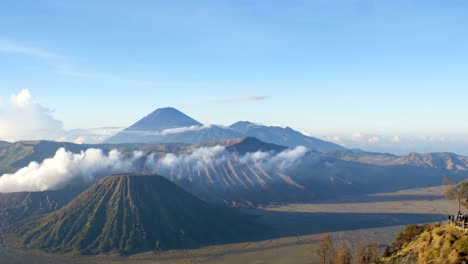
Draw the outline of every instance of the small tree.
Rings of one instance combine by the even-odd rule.
[[[443,181],[446,186],[445,196],[447,199],[454,200],[458,200],[458,209],[459,213],[461,211],[462,199],[467,198],[468,198],[468,186],[466,182],[464,181],[460,182],[459,184],[455,184],[449,176],[445,176]]]
[[[341,245],[337,250],[336,253],[333,258],[333,264],[351,264],[352,260],[352,256],[351,249],[349,243],[350,242],[344,241]]]
[[[359,244],[357,249],[356,256],[356,262],[359,264],[367,264],[376,263],[379,259],[379,255],[380,249],[379,244],[375,242],[370,242],[372,243],[363,243]]]
[[[324,234],[321,239],[318,247],[316,251],[317,254],[320,258],[321,264],[325,264],[329,263],[329,259],[331,258],[333,251],[333,241],[330,235],[328,234]]]

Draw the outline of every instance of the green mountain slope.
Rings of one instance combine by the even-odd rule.
[[[52,212],[62,207],[72,200],[85,190],[89,185],[80,184],[78,185],[74,185],[68,186],[64,189],[39,192],[28,192],[6,193],[0,193],[0,228],[18,222],[18,221]]]
[[[261,228],[250,216],[241,215],[236,212],[212,206],[198,199],[163,177],[159,176],[127,175],[107,176],[99,181],[63,208],[39,219],[29,221],[18,226],[14,230],[25,246],[39,249],[50,252],[68,252],[73,251],[83,254],[96,254],[114,251],[124,254],[128,254],[155,249],[157,243],[161,249],[185,248],[217,243],[225,243],[234,242],[253,237],[260,232]]]

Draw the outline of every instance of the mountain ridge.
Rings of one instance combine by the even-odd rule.
[[[345,148],[334,143],[329,142],[316,138],[304,135],[304,134],[289,127],[269,126],[256,124],[248,121],[239,121],[229,126],[229,127],[247,136],[254,137],[266,142],[272,143],[289,147],[293,147],[301,145],[305,146],[318,151],[326,153],[327,152],[339,150],[344,150]]]
[[[304,146],[322,152],[345,149],[345,148],[336,144],[305,135],[289,127],[284,128],[275,126],[267,126],[259,125],[246,121],[240,121],[233,124],[228,127],[224,127],[215,125],[204,125],[194,119],[174,108],[170,107],[157,109],[134,124],[106,140],[104,143],[116,144],[123,143],[172,143],[195,144],[214,141],[224,141],[244,137],[254,137],[266,142],[289,147]]]
[[[437,169],[445,169],[449,171],[468,171],[468,157],[447,152],[421,153],[412,152],[407,155],[401,156],[385,153],[363,152],[354,152],[347,150],[345,150],[329,153],[330,156],[343,160],[358,162],[363,163],[387,166],[396,165],[408,165],[420,167],[425,167]]]
[[[254,139],[242,138],[219,142],[213,142],[194,145],[155,144],[87,145],[46,141],[22,142],[0,147],[0,173],[13,173],[33,161],[41,163],[44,159],[53,156],[59,147],[65,147],[75,153],[91,148],[100,148],[106,153],[114,148],[127,157],[131,157],[135,151],[142,151],[145,158],[152,154],[156,162],[169,154],[179,157],[190,157],[193,151],[203,147],[224,146],[225,150],[213,159],[220,158],[220,162],[205,162],[203,167],[197,166],[198,162],[180,162],[168,167],[155,166],[145,170],[142,162],[137,165],[136,172],[156,173],[165,176],[203,200],[215,203],[235,206],[290,202],[308,202],[327,198],[327,195],[338,196],[400,190],[404,188],[417,188],[442,185],[442,178],[448,174],[455,180],[460,180],[468,175],[468,157],[448,155],[453,161],[448,160],[445,164],[436,162],[438,159],[432,158],[434,166],[423,163],[414,163],[407,157],[387,154],[341,151],[327,154],[309,151],[292,167],[285,171],[279,171],[268,166],[264,167],[260,164],[253,162],[244,162],[240,160],[245,154],[260,151],[265,152],[261,155],[273,157],[281,152],[285,147],[267,143]],[[18,211],[14,208],[24,208],[19,197],[16,204],[7,204],[3,209],[0,202],[0,211]],[[35,204],[41,204],[44,196],[40,196]]]
[[[209,142],[205,143],[201,143],[190,146],[189,150],[194,149],[201,147],[212,146],[224,146],[227,150],[241,154],[251,153],[259,151],[268,152],[272,151],[276,152],[280,152],[287,149],[287,147],[275,144],[269,143],[264,142],[254,137],[241,137],[243,138],[238,138],[222,141]]]

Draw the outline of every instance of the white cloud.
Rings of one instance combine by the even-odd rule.
[[[30,90],[24,89],[26,90],[22,90],[18,95],[12,97],[11,99],[12,103],[20,107],[26,107],[34,103],[33,98],[29,91]]]
[[[81,136],[76,139],[75,140],[73,143],[78,144],[84,144],[86,142],[86,138],[82,136]]]
[[[178,155],[170,153],[161,158],[154,154],[146,155],[138,150],[128,157],[113,149],[107,154],[100,149],[91,148],[79,153],[73,153],[62,148],[58,149],[53,157],[46,159],[42,163],[34,162],[12,174],[5,174],[0,177],[0,192],[44,191],[62,188],[73,182],[82,181],[91,182],[103,176],[116,173],[128,173],[142,170],[141,164],[145,164],[143,170],[147,172],[156,172],[161,168],[170,169],[178,167],[190,168],[194,170],[225,164],[229,160],[235,163],[242,164],[254,163],[261,166],[266,170],[284,171],[295,165],[307,152],[306,148],[301,146],[293,149],[289,149],[279,153],[269,152],[262,152],[248,153],[236,160],[233,153],[226,151],[225,147],[219,145],[212,147],[201,147],[191,152]]]
[[[224,155],[225,147],[221,146],[215,146],[213,147],[202,147],[197,149],[192,152],[187,154],[177,155],[170,153],[165,155],[162,159],[158,161],[160,166],[167,167],[172,167],[179,166],[185,164],[193,167],[197,169],[203,168],[211,164],[218,164],[226,160],[226,158]]]
[[[397,143],[401,142],[401,137],[399,136],[393,136],[392,138],[391,136],[391,141]]]
[[[0,109],[0,140],[10,141],[29,140],[48,140],[73,142],[81,144],[84,143],[100,143],[123,129],[121,128],[101,128],[65,130],[62,122],[54,118],[52,110],[40,104],[33,96],[28,89],[24,89],[17,94],[11,97],[9,102]]]
[[[61,137],[65,132],[62,122],[53,117],[53,111],[37,103],[29,91],[26,89],[21,91],[18,95],[12,96],[9,103],[4,108],[0,109],[0,139],[8,141],[46,139],[55,140]]]
[[[65,141],[72,142],[78,144],[95,144],[103,142],[112,136],[125,129],[121,127],[103,127],[101,128],[77,129],[68,130],[64,135],[59,141]]]
[[[121,133],[130,134],[144,135],[151,136],[163,136],[175,134],[179,134],[189,132],[196,131],[200,131],[214,127],[214,125],[208,124],[204,124],[206,125],[198,126],[179,127],[175,128],[165,129],[161,131],[157,131],[153,130],[154,131],[141,130],[121,131]]]
[[[199,126],[195,126],[183,127],[167,129],[163,130],[157,134],[162,135],[176,134],[194,131],[200,131],[212,127],[212,125],[208,124],[207,125]]]
[[[369,144],[376,144],[380,142],[381,141],[380,137],[376,136],[373,136],[367,140]]]
[[[240,158],[241,163],[256,162],[260,162],[258,161],[264,160],[271,156],[271,154],[267,152],[257,151],[258,152],[248,153],[244,155],[244,156]]]
[[[364,136],[365,135],[360,132],[356,132],[354,133],[353,133],[351,137],[355,140],[358,140],[364,137]]]
[[[126,158],[120,152],[113,150],[106,154],[100,149],[89,149],[78,154],[72,153],[61,147],[53,157],[45,160],[41,163],[33,162],[13,174],[5,174],[0,177],[0,192],[42,191],[56,189],[63,187],[73,181],[79,180],[86,181],[93,181],[95,178],[112,173],[117,173],[128,172],[132,167],[135,160],[141,158],[142,152],[135,152],[132,158]]]
[[[307,152],[307,148],[303,146],[299,146],[292,149],[288,149],[276,154],[272,154],[265,156],[260,155],[256,157],[252,156],[252,157],[256,158],[251,160],[260,164],[264,167],[269,169],[274,168],[281,170],[286,170],[292,167],[303,157],[304,157]],[[259,160],[258,157],[262,157]]]
[[[188,165],[196,169],[204,168],[212,164],[216,166],[225,162],[228,160],[236,160],[230,152],[225,151],[225,147],[219,145],[212,147],[202,147],[195,150],[193,152],[179,155],[171,154],[167,154],[160,160],[158,162],[157,166],[167,167],[174,167],[184,165]],[[301,145],[293,149],[288,149],[278,153],[274,152],[265,152],[259,151],[251,153],[247,153],[238,159],[240,163],[244,164],[253,163],[261,165],[266,170],[272,169],[285,170],[291,167],[307,153],[307,149]]]

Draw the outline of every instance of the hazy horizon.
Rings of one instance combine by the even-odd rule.
[[[43,105],[32,95],[30,91],[25,89],[16,95],[12,95],[8,103],[4,104],[0,110],[0,140],[11,141],[44,139],[45,140],[64,141],[78,143],[88,143],[92,144],[101,143],[113,135],[131,125],[148,114],[149,112],[140,116],[136,116],[133,122],[120,127],[105,126],[90,128],[79,128],[67,129],[62,120],[55,119],[55,111]],[[403,136],[378,134],[368,134],[360,132],[356,132],[350,135],[340,133],[332,134],[315,134],[306,130],[298,130],[303,134],[339,144],[347,148],[403,155],[413,152],[453,152],[459,154],[467,155],[464,144],[468,144],[464,137],[436,136],[425,136],[407,135]],[[285,124],[272,124],[252,121],[255,123],[268,126],[276,126],[285,127]],[[205,125],[216,125],[227,126],[233,123],[214,124],[206,121]],[[251,121],[253,120],[240,119],[237,121]],[[190,116],[192,113],[184,112]],[[106,121],[101,122],[104,126]]]

